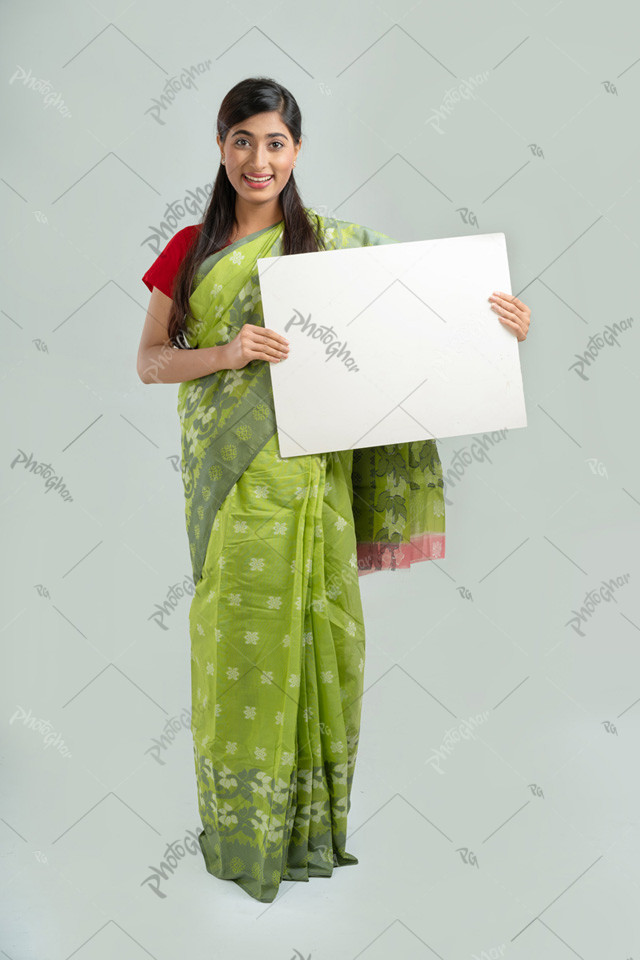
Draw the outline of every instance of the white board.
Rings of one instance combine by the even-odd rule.
[[[504,233],[495,233],[261,258],[257,260],[265,325],[290,340],[289,357],[270,366],[280,451],[284,457],[523,427],[527,425],[517,337],[499,321],[487,298],[495,291],[512,292]]]

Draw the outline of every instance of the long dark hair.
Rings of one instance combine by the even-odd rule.
[[[220,163],[214,185],[196,239],[183,260],[174,280],[173,291],[173,304],[169,318],[168,333],[170,340],[182,347],[192,283],[198,267],[210,254],[222,248],[229,238],[234,224],[236,192],[227,175],[225,167]],[[229,91],[222,101],[217,118],[217,131],[223,143],[232,127],[258,113],[277,111],[296,144],[301,140],[301,114],[296,100],[286,88],[272,79],[264,77],[255,77],[242,80]],[[292,171],[279,197],[283,212],[283,255],[317,251],[324,246],[317,220],[314,226],[302,203]]]

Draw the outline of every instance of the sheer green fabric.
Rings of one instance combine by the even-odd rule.
[[[281,881],[331,875],[335,866],[359,863],[346,849],[346,827],[359,737],[364,665],[365,637],[358,577],[376,570],[407,568],[416,561],[444,557],[445,527],[442,471],[435,440],[285,458],[280,458],[268,361],[252,361],[242,370],[224,370],[180,385],[178,393],[187,532],[196,589],[190,609],[194,752],[202,830],[200,842],[207,869],[216,877],[233,880],[258,901],[273,901]],[[282,254],[283,221],[220,250],[199,267],[186,336],[191,347],[202,348],[231,341],[245,322],[264,325],[256,259]],[[396,241],[369,228],[307,211],[329,250]]]

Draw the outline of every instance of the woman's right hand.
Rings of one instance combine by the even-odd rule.
[[[288,356],[289,346],[288,340],[271,329],[254,324],[245,323],[235,338],[225,345],[226,359],[226,365],[228,369],[240,369],[246,366],[251,360],[258,359],[277,362]]]

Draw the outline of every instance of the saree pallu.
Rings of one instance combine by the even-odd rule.
[[[346,849],[346,829],[359,738],[366,643],[358,577],[382,569],[405,569],[417,561],[444,556],[444,503],[442,469],[434,440],[282,458],[279,454],[268,361],[254,360],[239,370],[221,370],[178,386],[186,521],[195,588],[190,614],[193,743],[202,831],[199,840],[207,870],[217,878],[233,880],[255,900],[272,902],[282,880],[307,880],[312,876],[331,876],[335,866],[359,863]],[[191,347],[208,347],[231,341],[245,322],[264,325],[256,259],[282,254],[282,220],[216,252],[199,267],[191,297],[186,339]],[[359,225],[321,216],[306,208],[328,249],[396,241]]]

